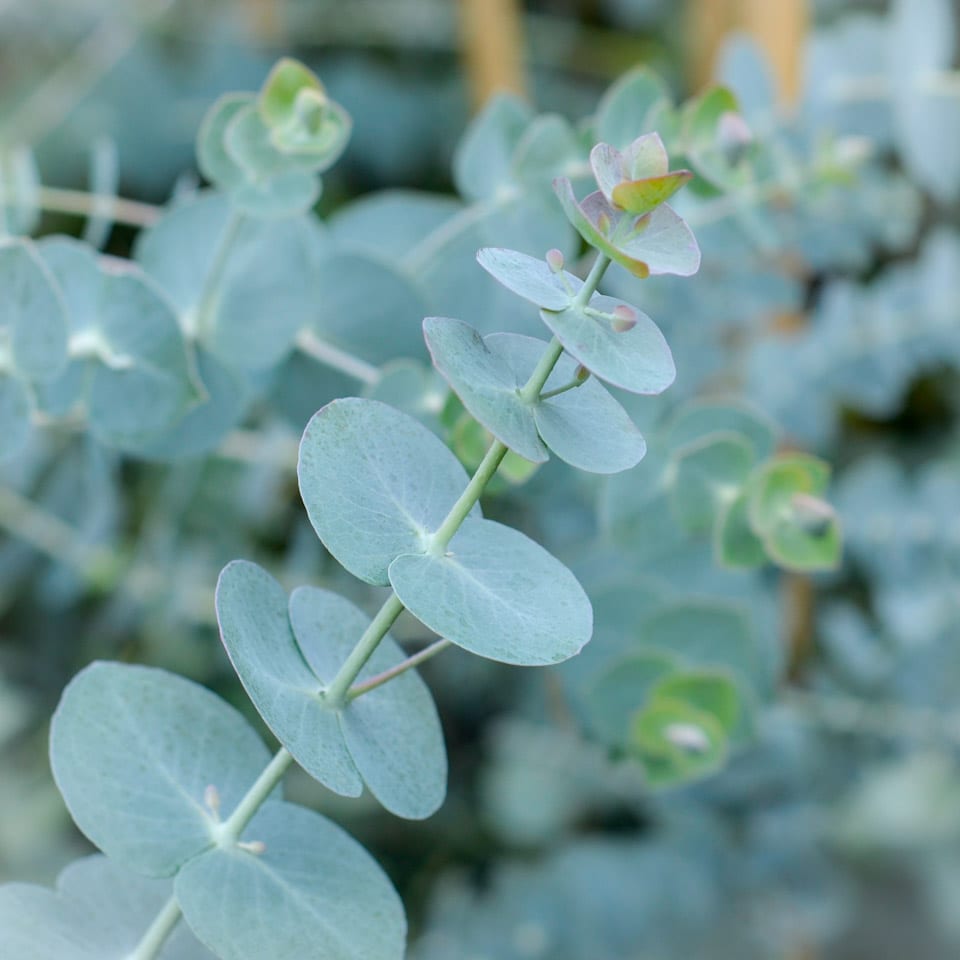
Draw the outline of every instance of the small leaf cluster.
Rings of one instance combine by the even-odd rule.
[[[197,152],[201,171],[211,183],[228,193],[237,209],[254,216],[281,217],[303,212],[312,207],[320,195],[320,181],[317,175],[331,166],[341,154],[350,136],[351,120],[342,107],[330,100],[318,78],[302,64],[289,58],[277,62],[258,94],[227,94],[210,109],[198,136]]]

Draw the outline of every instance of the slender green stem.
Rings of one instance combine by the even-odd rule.
[[[176,897],[171,897],[158,914],[132,953],[125,960],[153,960],[157,957],[165,942],[175,928],[180,919],[181,913]]]
[[[438,555],[443,553],[452,538],[479,499],[483,491],[496,472],[508,449],[500,440],[494,440],[486,452],[469,483],[431,539],[431,552]]]
[[[376,688],[431,658],[451,646],[451,642],[444,637],[435,641],[423,649],[412,655],[393,667],[378,674],[360,684],[352,686],[348,692],[347,699],[352,700]]]
[[[235,209],[231,209],[229,217],[219,238],[197,307],[192,332],[199,335],[208,332],[212,320],[212,316],[233,248],[245,219],[244,215]]]
[[[293,761],[293,757],[285,748],[281,748],[244,796],[228,819],[220,826],[219,835],[221,842],[231,843],[236,842],[257,811],[281,780]]]
[[[610,258],[599,252],[584,282],[583,286],[573,301],[573,305],[582,307],[587,304],[596,291],[600,281],[611,263]]]
[[[228,819],[218,826],[216,839],[220,845],[227,846],[235,843],[258,810],[281,780],[293,761],[293,757],[285,748],[281,748],[240,801]],[[175,928],[182,913],[175,898],[171,898],[158,914],[133,952],[125,960],[155,960],[167,939]]]
[[[404,609],[403,605],[395,593],[392,592],[384,603],[324,693],[324,700],[335,707],[345,703],[348,690],[385,635]]]
[[[573,380],[557,388],[543,392],[539,396],[539,400],[546,400],[582,386],[585,383],[587,378],[574,378]]]
[[[520,389],[519,396],[525,402],[532,402],[538,398],[542,389],[563,352],[564,348],[555,336],[550,342],[546,350],[525,385]]]

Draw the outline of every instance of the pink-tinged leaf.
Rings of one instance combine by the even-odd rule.
[[[617,241],[617,245],[623,254],[632,259],[643,261],[651,275],[671,274],[681,276],[691,276],[699,269],[701,257],[698,244],[688,225],[669,205],[663,204],[643,217],[637,218],[635,234],[624,241]]]
[[[611,214],[618,213],[609,205],[601,192],[597,191],[586,198],[582,206],[576,200],[570,180],[559,177],[554,183],[554,189],[569,221],[589,244],[623,266],[635,275],[642,279],[650,274],[644,263],[635,261],[624,255],[608,239],[603,228],[603,224],[610,226],[612,222]],[[587,209],[588,205],[595,214],[595,219],[591,219]]]
[[[621,182],[612,190],[612,201],[614,205],[635,215],[641,216],[649,212],[667,200],[692,178],[692,172],[687,170],[679,170],[660,176]]]
[[[554,190],[569,221],[588,243],[610,255],[608,243],[598,227],[588,217],[584,209],[578,202],[575,196],[571,182],[568,178],[556,178],[553,183]],[[598,191],[594,196],[599,198],[603,203],[603,195]]]
[[[612,327],[615,332],[625,332],[636,326],[638,319],[637,311],[632,307],[626,304],[619,304],[614,309],[612,313]]]
[[[554,181],[554,189],[569,220],[588,243],[641,279],[653,274],[672,274],[688,276],[696,272],[700,263],[700,252],[694,236],[687,225],[666,203],[639,217],[611,205],[600,191],[595,191],[578,204],[569,180],[561,178]]]

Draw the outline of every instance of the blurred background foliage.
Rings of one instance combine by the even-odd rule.
[[[455,4],[452,0],[214,0],[201,4],[106,0],[0,0],[0,180],[6,233],[79,235],[111,257],[133,257],[162,277],[164,241],[157,205],[177,197],[181,215],[199,184],[193,140],[209,104],[225,90],[255,90],[280,54],[306,61],[355,120],[346,154],[325,176],[309,295],[330,341],[357,362],[329,364],[300,349],[245,382],[208,451],[170,463],[149,462],[100,442],[68,422],[37,430],[0,476],[0,880],[48,880],[83,847],[53,787],[46,759],[47,719],[66,680],[98,656],[162,665],[211,685],[247,709],[215,636],[211,590],[220,567],[238,555],[265,562],[286,583],[332,583],[367,606],[377,598],[339,574],[314,537],[295,492],[295,442],[308,416],[330,397],[363,391],[410,410],[452,439],[462,460],[477,456],[426,361],[418,324],[426,311],[461,317],[482,329],[537,332],[532,313],[501,293],[472,261],[481,244],[578,250],[556,206],[520,181],[530,204],[500,205],[462,171],[491,114],[470,118],[497,86],[526,95],[535,113],[556,112],[573,121],[595,113],[607,87],[638,63],[654,69],[679,101],[716,79],[731,86],[756,145],[753,179],[689,193],[678,204],[704,250],[698,277],[638,282],[615,266],[604,289],[642,304],[666,332],[680,376],[662,399],[621,397],[646,433],[651,452],[638,469],[601,481],[553,463],[500,484],[484,508],[532,532],[575,569],[595,602],[596,636],[582,656],[554,670],[512,670],[450,650],[423,668],[441,709],[452,764],[450,797],[441,812],[423,824],[394,820],[371,801],[349,803],[298,779],[291,792],[346,824],[384,863],[409,905],[417,960],[658,960],[676,958],[787,960],[955,957],[960,943],[960,551],[957,366],[960,361],[960,75],[956,71],[958,12],[950,1],[552,0]],[[731,434],[828,460],[847,549],[840,569],[819,575],[725,568],[675,480],[689,465],[690,441]],[[712,775],[663,791],[608,745],[616,667],[632,657],[636,684],[652,683],[664,653],[723,666],[747,694],[751,726]],[[364,256],[398,269],[392,280],[350,273],[336,257]],[[280,237],[256,251],[257,270],[269,278]],[[260,304],[289,306],[266,279]],[[423,640],[411,619],[397,633]]]

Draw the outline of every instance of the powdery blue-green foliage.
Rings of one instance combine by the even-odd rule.
[[[204,688],[162,669],[99,661],[80,672],[64,692],[51,729],[50,756],[56,783],[80,831],[107,855],[67,869],[57,893],[21,885],[0,888],[0,947],[21,957],[224,958],[400,958],[407,948],[404,910],[390,879],[363,848],[326,817],[281,798],[281,780],[293,764],[338,795],[356,798],[364,789],[397,817],[426,819],[444,802],[448,763],[437,709],[415,666],[451,645],[504,665],[559,666],[558,681],[580,726],[600,745],[599,766],[614,762],[647,791],[702,782],[753,742],[782,665],[746,603],[685,589],[773,562],[788,570],[829,570],[840,555],[839,524],[825,498],[829,467],[814,457],[776,452],[775,429],[762,414],[737,401],[693,404],[660,424],[644,411],[679,375],[667,339],[635,299],[637,279],[696,274],[701,253],[687,220],[668,204],[689,181],[694,213],[738,190],[756,191],[770,156],[745,131],[733,93],[720,89],[676,108],[652,73],[637,70],[607,92],[585,136],[560,116],[537,117],[517,99],[496,99],[470,129],[456,153],[454,176],[468,207],[402,193],[356,203],[324,225],[311,212],[325,171],[345,147],[351,122],[306,67],[284,59],[257,94],[227,94],[211,108],[198,136],[198,163],[212,188],[176,201],[137,241],[133,263],[117,264],[75,240],[10,238],[0,248],[0,281],[15,294],[2,300],[4,453],[12,458],[38,440],[30,432],[54,422],[76,425],[108,451],[161,460],[195,457],[245,439],[232,431],[265,405],[302,430],[296,474],[307,518],[329,556],[360,584],[386,589],[373,616],[332,588],[285,586],[258,564],[238,559],[222,569],[215,613],[226,654],[279,749],[273,755],[235,709]],[[526,531],[482,513],[480,498],[498,486],[535,489],[554,457],[586,473],[602,519],[585,555],[559,558]],[[405,612],[439,639],[409,657],[390,635]],[[84,907],[130,872],[125,913]],[[693,563],[695,584],[681,583],[678,557],[711,542],[714,561]],[[100,589],[122,576],[114,559],[94,566]],[[657,460],[641,477],[631,472],[650,447]],[[317,393],[318,366],[336,369],[336,377]],[[614,293],[597,290],[612,265]],[[746,210],[745,229],[765,234]],[[656,566],[656,581],[633,574]]]

